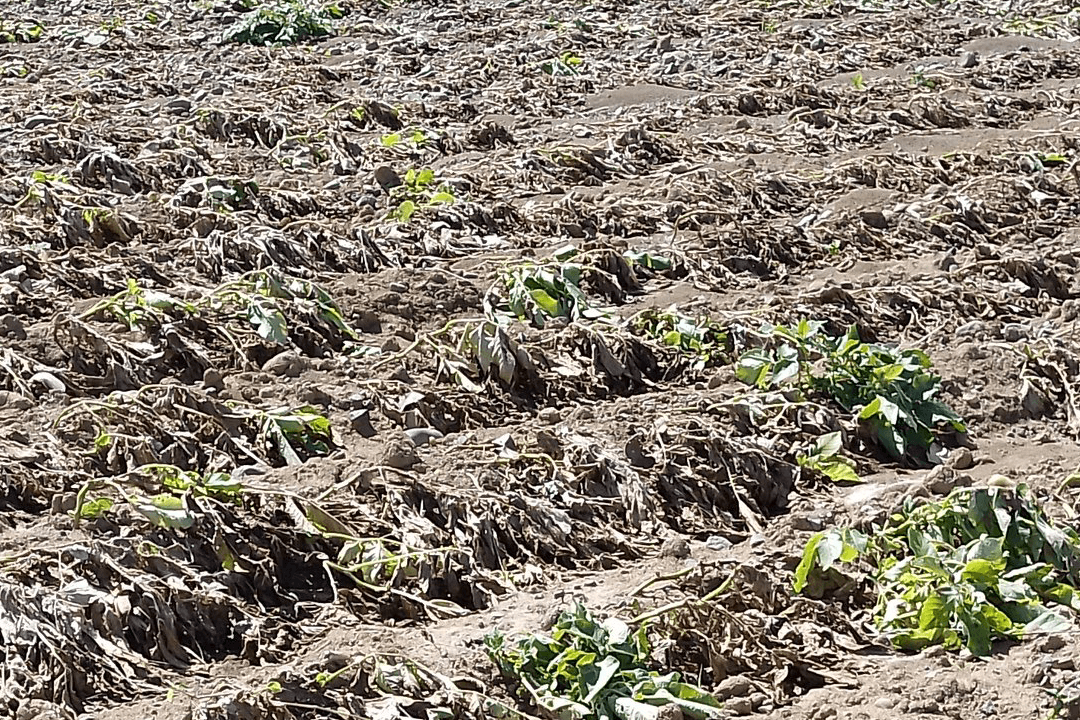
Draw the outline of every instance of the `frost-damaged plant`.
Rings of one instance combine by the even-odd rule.
[[[549,634],[541,633],[525,636],[512,642],[496,631],[485,638],[486,652],[506,678],[517,684],[519,694],[552,717],[603,720],[656,717],[654,707],[675,704],[686,718],[719,718],[722,705],[714,698],[696,686],[681,681],[678,672],[662,674],[652,669],[645,624],[635,630],[615,617],[598,622],[581,603],[575,603],[571,610],[562,612]]]
[[[335,446],[330,420],[312,406],[303,406],[295,409],[283,408],[267,411],[244,411],[255,416],[258,421],[260,437],[281,456],[287,465],[298,465],[310,457],[327,455]]]
[[[10,24],[0,20],[0,44],[15,43],[30,43],[39,41],[44,33],[44,27],[35,22],[15,22]]]
[[[137,281],[129,278],[126,289],[108,298],[103,299],[79,315],[80,320],[101,315],[110,316],[129,329],[144,330],[160,326],[169,319],[168,312],[196,313],[198,309],[194,304],[181,300],[163,292],[140,287]]]
[[[592,308],[587,296],[580,286],[582,279],[582,266],[577,263],[523,264],[508,270],[502,276],[505,306],[518,319],[527,319],[540,328],[553,318],[566,318],[570,320],[600,317],[603,313]]]
[[[218,288],[208,302],[209,306],[220,308],[222,304],[239,306],[260,337],[266,340],[285,345],[288,340],[287,323],[278,301],[288,301],[312,313],[349,338],[355,340],[358,336],[345,320],[339,308],[330,295],[321,287],[308,281],[283,275],[274,271],[258,270],[247,274]]]
[[[766,331],[778,344],[748,351],[739,358],[736,367],[737,377],[744,382],[763,388],[776,387],[793,382],[805,396],[829,399],[855,415],[871,437],[894,459],[908,459],[920,464],[936,461],[935,443],[944,432],[964,433],[966,429],[961,417],[937,398],[941,378],[930,371],[931,363],[926,353],[917,349],[899,350],[876,344],[862,343],[855,325],[838,338],[825,333],[821,322],[802,320],[793,329],[783,326],[767,327]]]
[[[693,359],[693,366],[696,371],[713,365],[728,362],[728,356],[732,348],[728,334],[722,326],[706,317],[692,318],[681,314],[672,308],[665,311],[646,311],[634,317],[630,324],[635,333],[654,339],[664,345],[675,348]]]
[[[246,13],[222,35],[222,41],[242,43],[260,46],[294,44],[310,39],[328,37],[334,34],[332,21],[343,17],[343,12],[337,5],[331,4],[320,7],[308,0],[271,0],[256,4],[250,0],[244,5],[252,9]]]
[[[485,300],[485,309],[488,317],[497,322],[505,322],[509,317],[528,321],[541,328],[552,319],[563,318],[570,321],[586,320],[611,320],[611,312],[594,306],[582,286],[587,279],[596,291],[619,303],[627,291],[641,289],[629,258],[607,250],[591,250],[583,251],[572,245],[568,245],[554,252],[551,259],[540,262],[528,262],[508,268],[502,273],[496,286]]]
[[[117,501],[106,495],[90,496],[91,491],[110,487],[119,497],[150,522],[160,527],[187,528],[193,525],[195,519],[184,503],[184,497],[189,494],[198,497],[209,497],[228,502],[239,502],[243,489],[240,482],[223,472],[209,472],[204,474],[179,468],[169,464],[150,464],[139,467],[130,473],[133,479],[141,478],[161,484],[162,492],[152,495],[134,492],[116,479],[90,481],[82,486],[77,494],[75,507],[72,513],[75,521],[98,518],[111,511]]]
[[[820,596],[843,577],[837,566],[863,557],[872,567],[870,574],[878,593],[874,616],[876,625],[901,649],[916,650],[935,643],[953,649],[966,646],[974,655],[988,655],[994,639],[1065,631],[1072,623],[1052,605],[1080,610],[1080,538],[1072,529],[1055,527],[1023,486],[1014,489],[998,487],[957,489],[941,501],[916,504],[911,500],[880,529],[866,535],[852,529],[831,529],[811,537],[795,574],[794,590]]]

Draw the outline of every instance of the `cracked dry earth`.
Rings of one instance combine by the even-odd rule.
[[[1066,2],[628,2],[502,1],[343,3],[334,38],[271,49],[218,41],[243,10],[218,1],[6,1],[0,28],[41,26],[40,37],[12,36],[0,51],[0,718],[489,718],[500,706],[535,713],[511,695],[482,651],[487,632],[537,632],[563,602],[580,597],[598,614],[628,617],[733,582],[712,608],[670,613],[657,623],[656,660],[727,700],[722,715],[802,720],[1047,718],[1076,675],[1080,644],[1073,633],[998,645],[986,660],[937,649],[904,654],[879,641],[865,608],[792,595],[790,574],[813,530],[884,514],[904,496],[1002,476],[1030,484],[1058,521],[1072,523],[1079,492],[1064,480],[1080,463],[1080,199],[1079,14]],[[885,344],[925,349],[943,380],[943,398],[966,419],[972,452],[948,452],[942,469],[905,467],[853,443],[861,485],[841,487],[797,464],[798,452],[826,429],[853,428],[837,407],[790,405],[755,415],[729,361],[700,364],[642,332],[634,318],[669,308],[735,329],[812,318]],[[582,290],[607,319],[483,325],[506,300],[506,271],[549,260],[569,244],[591,270]],[[469,337],[480,328],[497,335],[496,360],[468,355]],[[629,262],[643,252],[670,263]],[[677,580],[642,584],[692,567]]]

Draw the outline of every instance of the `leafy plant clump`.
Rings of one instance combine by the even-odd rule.
[[[940,436],[949,431],[964,433],[966,429],[961,417],[937,398],[941,378],[930,371],[931,363],[926,353],[917,349],[899,350],[862,341],[854,325],[840,338],[823,332],[823,323],[803,320],[793,328],[778,326],[767,328],[771,337],[780,341],[775,347],[754,349],[743,354],[736,364],[736,374],[743,382],[763,388],[776,387],[792,383],[807,397],[829,399],[854,414],[870,440],[881,446],[892,458],[908,460],[921,465],[937,463],[935,444]]]
[[[571,610],[562,612],[549,634],[540,633],[523,637],[512,643],[496,631],[485,638],[487,653],[506,678],[517,684],[519,694],[552,717],[580,720],[609,720],[616,718],[651,717],[656,706],[677,704],[684,717],[698,719],[720,717],[721,703],[698,687],[681,681],[677,672],[662,674],[650,669],[649,644],[644,624],[635,631],[616,617],[598,621],[578,602]]]
[[[333,298],[317,284],[270,270],[258,270],[244,275],[219,287],[211,294],[189,303],[168,293],[143,287],[135,280],[129,279],[125,290],[100,301],[79,315],[80,319],[110,317],[131,330],[155,332],[171,321],[197,317],[219,321],[223,332],[230,321],[237,320],[246,325],[262,340],[280,345],[290,345],[289,323],[286,315],[324,326],[334,334],[351,342],[359,337],[349,325]]]
[[[10,24],[0,20],[0,44],[21,43],[31,43],[39,41],[44,33],[44,27],[35,22],[17,22]]]
[[[671,309],[663,312],[647,311],[637,316],[631,324],[635,332],[658,341],[664,345],[675,348],[693,359],[693,368],[697,370],[727,362],[731,346],[728,334],[722,326],[706,317],[690,318]]]
[[[114,494],[155,526],[186,529],[194,524],[194,517],[185,503],[185,496],[210,497],[226,502],[239,503],[243,489],[240,483],[225,472],[211,472],[203,474],[166,464],[151,464],[139,467],[131,474],[134,480],[160,485],[162,492],[151,495],[135,491],[114,480],[97,480],[84,484],[77,495],[75,508],[71,514],[77,520],[101,518],[115,507],[116,499],[107,495],[90,496],[91,491],[104,488],[111,489]],[[100,436],[96,444],[102,445]]]
[[[310,457],[327,455],[336,447],[329,419],[312,406],[303,406],[295,409],[283,408],[266,412],[257,412],[260,433],[266,441],[288,465],[298,465]]]
[[[587,283],[593,295],[602,295],[614,304],[622,304],[626,294],[641,288],[633,269],[634,259],[608,250],[581,250],[573,245],[567,245],[554,252],[550,259],[540,262],[528,262],[506,269],[489,297],[485,302],[486,315],[499,323],[514,318],[528,321],[540,328],[553,319],[562,318],[572,322],[584,319],[613,322],[613,314],[609,309],[596,307],[582,284]],[[648,256],[654,264],[661,265],[665,260],[657,256]]]
[[[343,13],[335,4],[319,7],[306,0],[272,0],[260,3],[244,15],[223,34],[223,41],[249,44],[259,46],[284,45],[299,43],[307,40],[329,37],[334,34],[332,20],[342,17]]]
[[[842,444],[842,436],[840,430],[819,436],[815,441],[808,452],[797,457],[797,461],[799,465],[819,472],[837,482],[862,482],[855,469],[854,461],[841,454]]]
[[[510,313],[520,319],[529,320],[538,327],[542,327],[553,318],[566,318],[571,321],[583,318],[594,318],[604,314],[591,307],[588,297],[581,287],[583,267],[576,262],[541,264],[524,264],[506,271],[502,277],[505,304]]]
[[[1033,634],[1061,632],[1072,627],[1061,606],[1080,611],[1080,537],[1071,529],[1053,526],[1023,486],[1015,489],[997,487],[958,489],[941,501],[917,504],[910,501],[881,528],[868,536],[853,529],[831,529],[811,537],[795,574],[794,590],[818,596],[845,580],[837,566],[863,557],[873,567],[870,574],[878,595],[873,617],[878,628],[902,649],[915,650],[937,643],[951,649],[965,647],[977,656],[989,655],[993,639],[1014,639]]]
[[[402,179],[403,183],[392,190],[392,194],[400,200],[399,205],[392,211],[392,216],[400,222],[407,223],[418,210],[427,207],[453,204],[456,199],[449,184],[439,184],[433,170],[426,168],[421,169],[409,168]]]

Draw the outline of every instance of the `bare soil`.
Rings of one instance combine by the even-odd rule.
[[[904,498],[1000,476],[1030,485],[1058,521],[1075,524],[1078,491],[1064,480],[1080,466],[1079,15],[1069,2],[804,2],[346,2],[334,37],[269,49],[219,41],[245,10],[217,0],[10,2],[0,9],[0,28],[42,26],[43,34],[0,45],[0,718],[380,718],[489,717],[491,698],[532,713],[507,691],[482,651],[485,634],[537,632],[570,599],[625,619],[736,580],[723,620],[674,610],[657,621],[657,661],[724,695],[730,717],[860,720],[1078,717],[1053,696],[1075,680],[1080,644],[1075,633],[1000,645],[985,659],[940,650],[901,654],[874,634],[867,608],[792,596],[790,574],[816,529],[883,517]],[[904,467],[868,451],[855,457],[864,484],[842,488],[796,464],[796,453],[820,430],[843,426],[837,409],[783,412],[760,427],[747,420],[730,363],[697,370],[685,357],[617,323],[601,331],[585,322],[513,327],[512,340],[536,366],[508,384],[469,365],[455,383],[455,328],[485,315],[507,268],[546,258],[568,243],[608,263],[612,286],[588,288],[620,321],[667,307],[733,327],[816,318],[885,344],[925,349],[968,427],[972,458],[936,469]],[[231,475],[246,489],[239,499],[185,492],[176,519],[154,523],[137,501],[160,493],[138,468],[153,463]],[[265,412],[306,407],[326,416],[334,431],[329,448],[289,458],[266,433]],[[355,337],[328,320],[313,290],[282,300],[285,338],[267,338],[243,302],[263,303],[258,278],[311,283],[326,291]],[[401,217],[402,182],[426,167],[453,199]],[[388,692],[370,677],[370,658],[417,663],[428,682]],[[172,297],[164,315],[128,300],[126,320],[99,305],[133,286]],[[348,542],[376,559],[402,554],[364,577],[340,569]],[[627,250],[673,258],[666,272],[619,263]],[[97,516],[71,512],[103,497],[115,503]]]

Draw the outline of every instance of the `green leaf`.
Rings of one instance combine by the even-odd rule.
[[[533,289],[529,293],[536,305],[547,315],[551,317],[557,317],[559,314],[559,303],[544,290],[540,289]]]
[[[853,467],[845,462],[838,460],[827,460],[816,463],[816,467],[828,477],[835,482],[861,483],[862,480]]]
[[[247,317],[255,329],[256,333],[265,340],[279,344],[285,344],[288,340],[286,321],[283,315],[270,299],[259,297],[253,297],[247,309]]]
[[[79,508],[77,516],[81,519],[94,519],[102,516],[113,507],[114,501],[109,498],[103,497],[85,501]]]
[[[180,498],[170,495],[160,495],[150,499],[140,499],[132,501],[132,507],[154,524],[166,528],[187,529],[194,525],[195,518],[184,506],[183,502]]]
[[[882,398],[877,396],[861,410],[857,416],[857,420],[868,420],[876,415],[880,412]]]
[[[939,595],[935,593],[930,595],[924,602],[919,612],[918,628],[922,630],[935,630],[941,628],[949,627],[949,609],[945,600]]]
[[[586,704],[591,702],[607,685],[619,669],[620,663],[618,659],[612,656],[607,656],[598,664],[598,673],[596,679],[588,688],[588,693],[582,698],[582,702]]]
[[[814,454],[824,458],[831,458],[837,455],[842,448],[842,435],[840,431],[835,431],[820,436],[816,441],[814,447]]]
[[[1073,626],[1071,622],[1063,616],[1049,609],[1045,609],[1035,619],[1024,625],[1020,632],[1025,636],[1034,635],[1066,633],[1072,630]]]
[[[398,220],[403,223],[408,223],[414,214],[417,208],[416,203],[411,200],[405,200],[400,203],[395,212],[395,215]]]
[[[736,378],[746,384],[758,387],[764,387],[765,379],[771,366],[771,358],[762,350],[751,350],[741,355],[736,364]]]
[[[964,567],[961,574],[961,579],[990,588],[996,588],[1001,573],[1005,566],[1004,558],[998,561],[976,558],[968,562]]]

